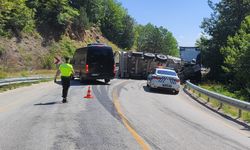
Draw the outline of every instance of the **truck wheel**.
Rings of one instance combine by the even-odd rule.
[[[156,56],[152,53],[145,53],[144,56],[144,58],[154,59],[155,57]]]
[[[153,91],[153,88],[149,85],[148,84],[148,89],[149,91]]]
[[[179,94],[179,91],[174,90],[174,94],[177,95]]]
[[[105,83],[106,84],[110,82],[110,79],[104,79]]]
[[[158,54],[157,53],[156,58],[161,61],[166,61],[167,60],[167,56],[162,54]]]

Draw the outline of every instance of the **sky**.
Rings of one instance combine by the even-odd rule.
[[[208,5],[207,0],[118,0],[122,5],[135,20],[139,24],[144,25],[148,23],[151,23],[157,26],[162,26],[172,32],[174,36],[177,40],[179,46],[195,46],[195,41],[201,36],[202,30],[200,27],[202,21],[204,17],[209,17],[212,12]],[[217,2],[220,0],[213,0],[213,2]]]

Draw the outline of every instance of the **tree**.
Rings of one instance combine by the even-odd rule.
[[[250,73],[250,23],[250,15],[245,18],[245,19],[242,23],[240,28],[237,33],[233,36],[229,36],[227,41],[227,45],[221,48],[221,52],[223,55],[225,59],[224,60],[224,64],[223,69],[224,69],[226,73],[230,74],[233,78],[231,79],[236,85],[234,86],[240,87],[246,89],[248,89],[249,98],[250,96],[250,77],[249,79]]]
[[[122,7],[120,3],[119,3],[114,0],[107,0],[103,2],[104,10],[104,16],[101,21],[101,29],[103,33],[108,39],[112,41],[120,47],[126,49],[127,49],[131,48],[134,42],[133,43],[134,35],[134,22],[133,18],[129,16],[126,10]]]
[[[138,50],[141,51],[155,53],[160,53],[168,55],[177,56],[179,56],[179,53],[176,40],[173,36],[171,32],[170,32],[166,29],[162,27],[159,27],[159,28],[149,23],[150,24],[144,25],[146,26],[138,25],[136,28],[136,32],[135,30],[136,36],[136,41],[135,43]]]
[[[134,29],[134,20],[131,16],[127,15],[125,15],[122,21],[123,22],[123,26],[120,34],[119,41],[118,40],[119,46],[121,46],[123,48],[129,49],[133,46],[134,42],[134,38],[135,34]]]
[[[52,37],[57,39],[58,40],[59,40],[61,36],[65,31],[73,22],[78,15],[79,17],[79,12],[75,9],[70,6],[69,4],[69,0],[45,0],[47,1],[41,0],[27,0],[27,5],[31,8],[35,10],[35,18],[37,26],[39,32],[48,39],[52,38]]]
[[[207,33],[211,38],[206,40],[205,42],[203,38],[203,43],[204,43],[208,44],[202,47],[207,49],[204,49],[201,51],[205,51],[203,62],[207,65],[206,66],[211,68],[210,75],[211,78],[216,79],[218,80],[223,79],[220,75],[224,73],[221,67],[223,65],[224,59],[224,58],[220,51],[221,47],[225,46],[227,41],[227,37],[229,36],[233,36],[238,30],[240,28],[240,24],[246,15],[247,16],[250,12],[250,0],[221,0],[219,3],[215,4],[212,3],[211,0],[208,0],[208,5],[212,8],[213,12],[210,18],[205,18],[202,23],[201,28],[203,28],[205,33]]]
[[[0,35],[14,35],[18,37],[20,37],[22,31],[26,32],[30,32],[33,31],[34,27],[33,12],[31,8],[26,7],[25,2],[27,0],[17,0],[13,1],[5,0],[0,0]]]
[[[166,29],[165,29],[162,27],[160,27],[161,34],[163,35],[162,40],[163,44],[162,42],[162,47],[161,49],[163,54],[165,54],[173,56],[179,56],[179,52],[177,40],[174,37],[171,32],[170,32]]]
[[[98,23],[99,24],[102,17],[103,19],[103,6],[104,0],[70,0],[70,2],[71,6],[79,10],[81,9],[79,8],[84,8],[86,12],[90,22],[94,23]]]

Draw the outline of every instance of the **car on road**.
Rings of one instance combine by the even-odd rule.
[[[147,82],[147,88],[148,86],[150,90],[153,89],[167,89],[172,91],[176,94],[178,94],[180,89],[180,80],[177,74],[174,70],[162,68],[156,68],[148,75]]]
[[[111,47],[101,43],[92,43],[94,44],[90,44],[86,47],[80,48],[76,50],[72,60],[73,67],[75,71],[75,73],[74,77],[78,77],[81,81],[90,80],[100,79],[104,79],[105,83],[108,83],[110,80],[114,78],[115,74],[115,68],[113,51]]]

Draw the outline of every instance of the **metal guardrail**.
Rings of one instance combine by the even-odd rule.
[[[185,88],[192,89],[193,89],[207,96],[208,96],[208,101],[209,103],[209,99],[212,98],[221,102],[219,109],[223,106],[223,103],[239,108],[238,117],[239,118],[240,118],[242,114],[242,110],[250,111],[250,103],[236,99],[229,97],[213,92],[210,91],[202,88],[189,82],[190,81],[186,81],[186,85]]]
[[[33,82],[41,80],[47,80],[53,78],[51,77],[24,77],[20,78],[14,78],[0,79],[0,87],[2,86],[14,84],[18,83]]]

